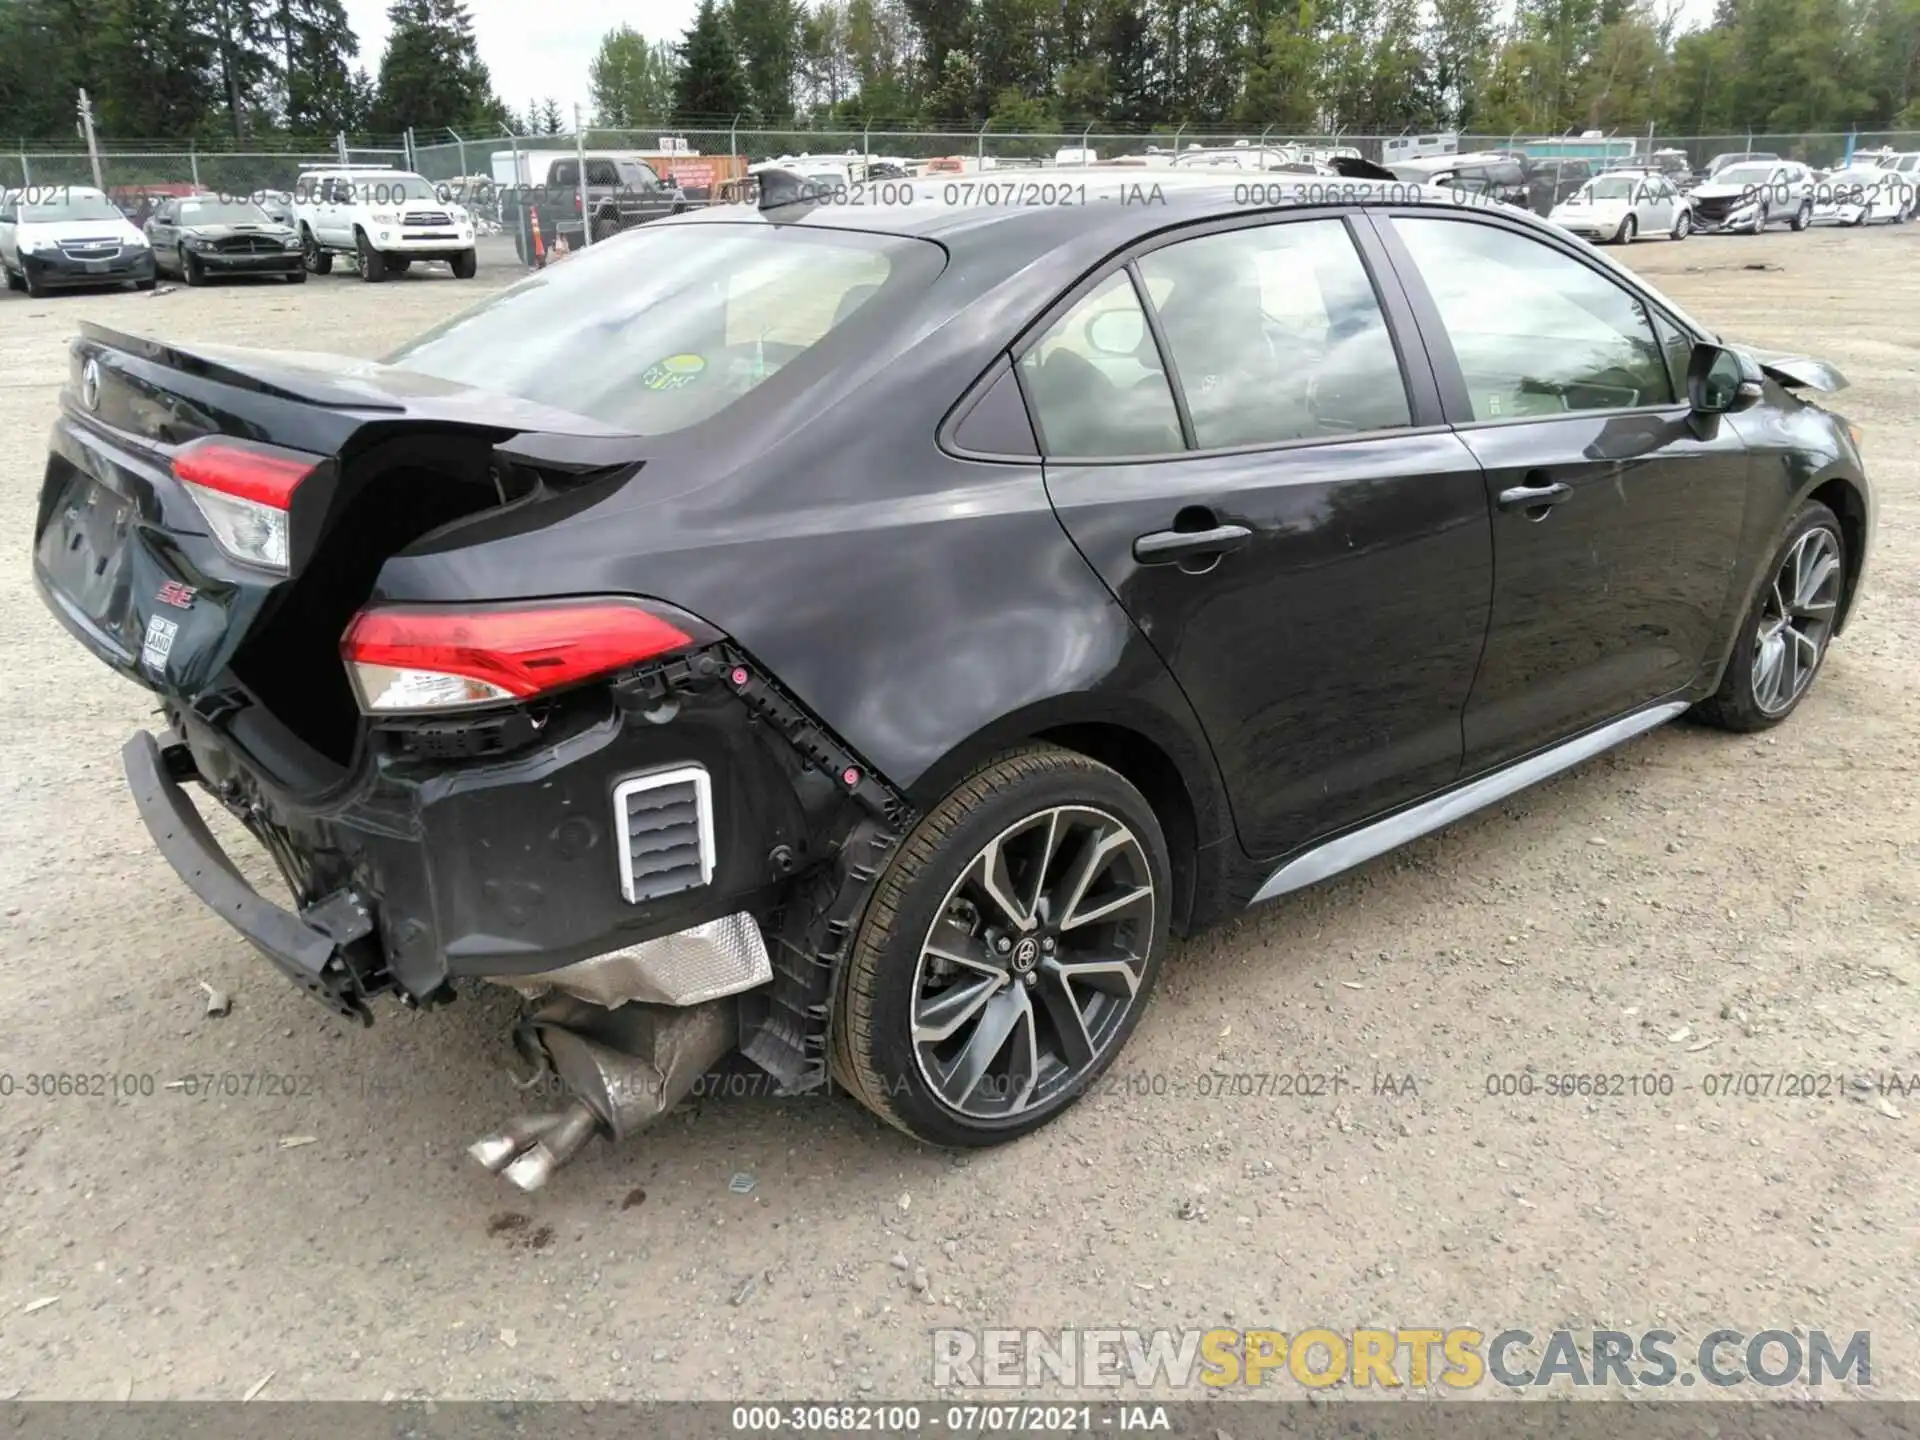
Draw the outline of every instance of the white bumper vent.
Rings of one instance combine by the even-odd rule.
[[[637,904],[703,886],[711,882],[716,861],[710,774],[701,766],[687,766],[627,779],[614,789],[613,800],[622,892],[627,902]]]

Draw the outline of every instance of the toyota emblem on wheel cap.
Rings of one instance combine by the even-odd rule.
[[[100,387],[100,372],[97,360],[89,357],[83,368],[81,380],[81,398],[84,405],[89,411],[97,409]]]

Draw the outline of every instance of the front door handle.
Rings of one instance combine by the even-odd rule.
[[[1573,487],[1561,481],[1542,485],[1513,487],[1500,492],[1497,499],[1498,507],[1503,510],[1518,509],[1543,512],[1572,497]]]
[[[1253,535],[1248,526],[1226,524],[1195,531],[1166,530],[1137,537],[1133,546],[1134,559],[1144,565],[1174,563],[1206,556],[1215,556],[1245,545]]]

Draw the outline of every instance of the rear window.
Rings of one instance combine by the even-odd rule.
[[[587,249],[454,316],[388,357],[388,364],[567,410],[636,434],[675,432],[711,418],[786,371],[805,372],[819,343],[869,306],[883,306],[924,288],[942,269],[945,251],[929,241],[859,232],[756,224],[649,226]]]

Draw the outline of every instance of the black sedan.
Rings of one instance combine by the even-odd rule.
[[[145,230],[158,267],[177,273],[190,286],[204,285],[210,278],[233,276],[279,276],[295,284],[307,278],[297,233],[250,199],[211,196],[190,196],[163,200],[146,223]]]
[[[51,608],[102,660],[159,695],[167,726],[124,747],[134,800],[183,882],[326,1008],[365,1020],[378,995],[429,1006],[484,978],[531,997],[521,1040],[576,1098],[476,1143],[475,1158],[531,1188],[592,1135],[637,1130],[736,1047],[783,1092],[839,1082],[892,1123],[938,1144],[989,1145],[1033,1130],[1091,1087],[1139,1021],[1171,940],[1348,868],[1684,714],[1738,732],[1776,726],[1800,704],[1859,597],[1875,508],[1850,426],[1811,397],[1844,383],[1825,365],[1731,345],[1625,270],[1526,213],[1399,184],[1089,171],[1057,184],[920,181],[885,206],[768,184],[757,206],[721,207],[631,231],[481,302],[377,364],[158,343],[90,327],[76,343],[39,509],[34,572]],[[280,865],[292,903],[256,894],[202,824],[191,790],[234,813]]]

